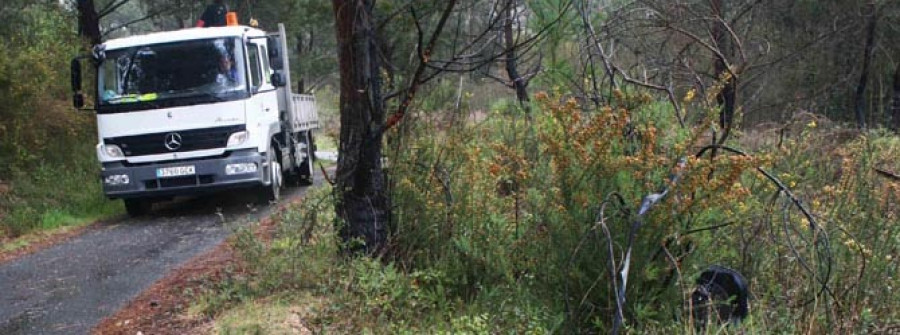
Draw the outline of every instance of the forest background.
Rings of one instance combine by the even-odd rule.
[[[640,332],[694,331],[694,319],[684,304],[699,273],[712,263],[740,270],[751,283],[753,309],[747,327],[758,332],[882,331],[899,323],[897,290],[900,145],[900,1],[649,0],[472,0],[450,1],[387,0],[351,2],[364,8],[351,23],[368,32],[379,88],[383,139],[385,212],[390,217],[383,236],[361,236],[364,244],[378,243],[378,261],[344,257],[338,246],[346,240],[347,218],[332,214],[342,195],[326,189],[312,195],[322,198],[285,215],[284,230],[273,243],[244,238],[235,243],[248,243],[255,275],[212,289],[200,301],[202,313],[219,316],[275,295],[277,304],[293,304],[298,291],[329,298],[340,309],[320,312],[312,324],[350,332],[361,330],[536,331],[591,332],[623,327]],[[70,107],[69,59],[88,50],[91,42],[133,34],[191,27],[206,3],[182,0],[11,0],[0,3],[0,100],[0,236],[4,248],[14,248],[23,236],[82,224],[121,213],[121,205],[102,198],[94,155],[95,125],[92,113]],[[340,78],[339,19],[331,2],[311,0],[225,1],[244,20],[254,17],[265,30],[283,21],[289,29],[294,78],[301,78],[303,91],[317,94],[327,125],[321,134],[344,147]],[[624,306],[617,305],[626,255],[631,266]],[[360,314],[347,323],[333,321],[353,309]]]

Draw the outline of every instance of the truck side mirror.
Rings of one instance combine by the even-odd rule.
[[[273,85],[277,87],[284,87],[286,84],[285,80],[282,74],[276,72],[271,75],[270,80]]]
[[[273,36],[267,36],[267,46],[269,61],[271,67],[276,70],[282,70],[283,68],[282,53],[280,49],[280,40]]]
[[[71,60],[70,71],[71,69],[71,84],[73,92],[73,106],[76,108],[82,108],[84,105],[84,96],[81,92],[82,88],[82,81],[81,64],[78,58]]]

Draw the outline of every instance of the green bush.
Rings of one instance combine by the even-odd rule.
[[[561,323],[566,332],[609,331],[615,304],[609,261],[613,259],[619,269],[641,199],[665,186],[671,189],[666,198],[643,218],[633,246],[625,314],[626,328],[641,332],[691,331],[693,321],[683,304],[690,295],[697,275],[712,263],[741,270],[752,283],[754,313],[746,327],[761,332],[791,332],[799,330],[848,329],[870,325],[860,317],[860,311],[871,311],[884,323],[897,318],[891,307],[897,295],[876,279],[896,276],[896,250],[889,247],[900,233],[889,222],[897,220],[897,185],[877,176],[871,168],[879,163],[895,170],[895,137],[884,133],[869,134],[835,149],[843,167],[821,151],[831,145],[829,133],[809,129],[780,148],[762,148],[749,157],[719,151],[714,159],[692,156],[710,140],[705,139],[717,116],[711,111],[689,128],[655,126],[675,123],[663,105],[640,93],[628,96],[617,93],[615,104],[590,110],[563,96],[538,95],[533,122],[521,115],[495,115],[480,125],[464,124],[444,133],[423,123],[403,135],[415,139],[409,147],[391,154],[395,212],[393,254],[410,271],[437,269],[447,277],[447,295],[484,308],[488,319],[498,319],[506,300],[490,298],[487,293],[510,286],[524,289],[504,292],[521,306],[543,306],[532,317],[545,329],[557,329]],[[815,215],[811,223],[784,192],[755,168],[767,168]],[[464,318],[477,324],[481,314],[467,314]],[[675,169],[678,158],[684,157],[685,166]],[[668,177],[674,173],[681,177],[674,185]]]
[[[55,4],[29,4],[20,6],[16,11],[4,12],[5,18],[17,22],[14,29],[4,29],[4,37],[0,42],[0,90],[0,136],[0,184],[6,185],[0,193],[0,237],[14,237],[36,229],[47,229],[84,222],[119,212],[119,205],[103,199],[97,174],[98,170],[93,145],[95,141],[95,126],[92,114],[73,110],[71,106],[71,91],[69,86],[69,60],[80,52],[81,43],[75,32],[75,17]]]

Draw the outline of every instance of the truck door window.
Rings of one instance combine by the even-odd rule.
[[[263,78],[262,78],[264,82],[269,83],[269,77],[271,76],[272,72],[271,68],[270,67],[268,54],[266,46],[260,46],[261,48],[261,55],[263,55],[262,59],[263,65]]]
[[[251,80],[251,86],[254,88],[259,88],[261,81],[261,73],[258,47],[254,44],[247,44],[248,56],[248,63],[250,68]]]

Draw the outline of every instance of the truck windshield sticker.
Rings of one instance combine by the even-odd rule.
[[[100,112],[117,112],[172,106],[232,100],[248,97],[245,75],[245,59],[240,38],[219,38],[142,46],[125,49],[107,51],[107,60],[101,64],[98,76]]]

